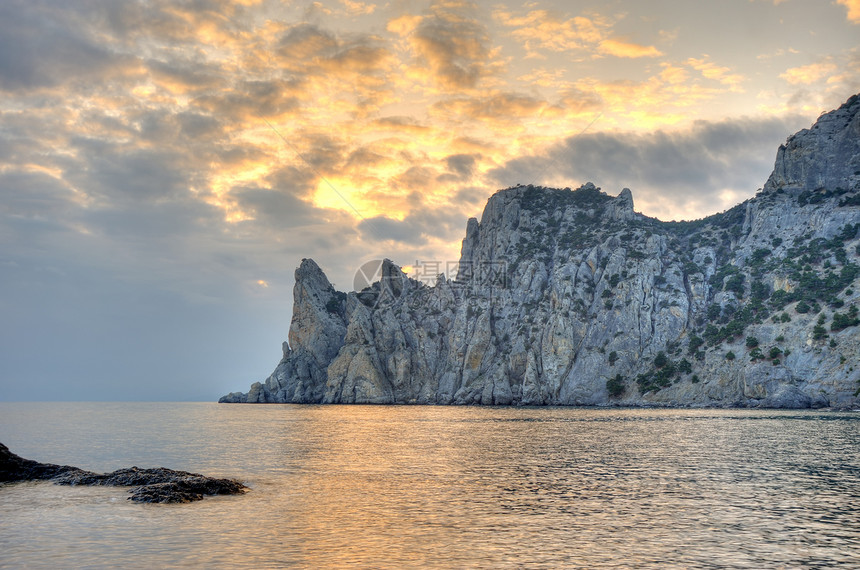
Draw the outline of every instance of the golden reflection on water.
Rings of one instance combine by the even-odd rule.
[[[0,488],[0,565],[54,566],[327,567],[390,568],[419,567],[749,567],[856,566],[860,532],[860,415],[814,412],[539,409],[355,406],[229,406],[178,404],[168,408],[125,404],[110,411],[96,407],[45,416],[46,409],[10,409],[3,403],[0,424],[0,442],[14,421],[20,442],[3,442],[24,456],[28,444],[38,460],[58,450],[54,438],[76,426],[91,435],[120,417],[147,428],[104,434],[99,442],[65,442],[66,452],[80,457],[97,448],[97,460],[115,452],[131,463],[157,464],[244,479],[254,488],[246,496],[213,498],[187,506],[137,505],[125,501],[121,490],[68,489],[49,485],[22,485]],[[53,423],[33,422],[31,440],[24,427],[36,415],[59,418]]]

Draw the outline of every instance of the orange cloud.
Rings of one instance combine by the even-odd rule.
[[[628,58],[655,57],[663,55],[660,51],[653,46],[644,46],[636,44],[624,42],[617,40],[608,39],[600,42],[598,48],[601,53],[617,57]]]
[[[419,15],[415,15],[405,14],[389,21],[386,26],[387,30],[402,37],[406,37],[414,31],[422,21],[423,17]]]
[[[375,10],[377,5],[364,3],[364,2],[348,0],[340,0],[350,15],[371,15]]]
[[[443,101],[434,105],[435,109],[449,115],[455,115],[462,118],[495,122],[508,122],[530,117],[540,114],[547,106],[545,102],[530,96],[509,92],[507,93],[496,93],[485,97],[461,98]]]
[[[710,88],[693,83],[677,81],[684,74],[670,66],[666,66],[661,73],[640,81],[632,80],[616,80],[606,81],[593,78],[586,78],[576,82],[577,89],[583,94],[590,94],[586,101],[590,101],[593,108],[602,110],[601,129],[622,128],[635,131],[650,130],[682,122],[688,118],[690,108],[712,97],[722,90]]]
[[[594,20],[580,16],[563,20],[546,10],[532,10],[524,16],[516,17],[512,13],[500,10],[495,12],[494,17],[504,25],[515,29],[510,34],[522,43],[527,51],[533,54],[539,49],[559,52],[580,49],[590,44],[595,44],[602,41],[607,23],[601,20]]]
[[[851,22],[855,24],[860,24],[860,0],[837,0],[837,3],[846,7],[847,9],[847,19]]]
[[[563,20],[548,10],[533,10],[522,16],[515,16],[510,12],[498,9],[494,14],[495,19],[505,26],[513,28],[511,35],[522,43],[530,57],[540,57],[538,50],[544,50],[556,52],[580,50],[588,50],[598,54],[624,58],[656,57],[663,54],[653,46],[644,46],[611,38],[610,31],[612,24],[606,19],[596,15],[591,18],[579,16]]]
[[[731,73],[730,67],[720,66],[708,60],[708,56],[706,55],[700,59],[692,58],[687,59],[687,64],[701,73],[703,77],[717,81],[722,84],[728,86],[730,91],[737,92],[743,91],[740,85],[744,80],[744,76],[736,73]]]
[[[394,131],[405,133],[412,133],[414,134],[427,132],[431,128],[421,124],[411,117],[401,116],[388,116],[376,120],[371,124],[375,127],[383,130]]]
[[[481,80],[498,72],[500,67],[496,52],[491,49],[487,28],[478,18],[476,5],[471,2],[435,0],[426,14],[419,16],[402,16],[387,23],[387,30],[403,38],[406,46],[416,57],[411,76],[419,81],[424,76],[444,90],[458,90],[476,87]]]
[[[778,76],[793,85],[800,84],[811,84],[837,71],[837,67],[832,61],[824,61],[788,69],[783,73]]]
[[[745,77],[705,56],[647,66],[598,62],[593,58],[658,58],[665,55],[646,39],[640,44],[616,34],[614,21],[596,14],[568,16],[530,7],[512,12],[500,8],[493,13],[496,30],[490,30],[477,3],[454,0],[435,0],[425,12],[390,18],[392,6],[352,0],[326,3],[306,12],[295,4],[281,3],[278,15],[269,10],[267,1],[243,0],[242,5],[214,0],[194,8],[155,3],[146,6],[159,16],[147,23],[146,33],[137,29],[105,39],[106,45],[121,43],[125,53],[134,53],[135,41],[147,45],[123,66],[113,66],[85,89],[64,95],[51,111],[57,122],[39,127],[51,133],[57,125],[72,125],[76,135],[141,148],[161,148],[185,162],[181,185],[193,199],[217,207],[226,222],[275,220],[269,203],[288,193],[294,204],[323,207],[341,222],[385,214],[390,219],[406,220],[421,204],[442,205],[468,188],[474,193],[469,204],[480,204],[492,171],[521,156],[535,156],[599,118],[594,130],[640,131],[681,123],[707,108],[702,103],[728,91],[739,91]],[[794,84],[837,79],[831,63],[788,69],[782,78]],[[387,28],[377,36],[354,32],[357,16],[370,13]],[[522,64],[523,48],[527,56],[547,58],[541,69]],[[329,11],[325,26],[297,20]],[[30,117],[49,112],[47,105],[26,111]],[[507,35],[503,48],[494,42],[493,31]],[[271,121],[288,142],[273,134],[263,120]],[[672,37],[661,35],[658,46],[668,46]],[[57,149],[69,147],[63,139],[51,141]],[[508,67],[516,70],[516,81],[505,74]],[[857,74],[835,59],[844,73]]]
[[[537,68],[528,73],[517,78],[518,80],[534,86],[547,87],[558,87],[562,82],[562,78],[566,75],[566,70],[562,69],[551,70],[543,68]]]
[[[666,63],[667,64],[662,64],[663,69],[660,73],[660,78],[664,81],[670,84],[681,84],[687,81],[689,76],[687,71],[683,68]]]

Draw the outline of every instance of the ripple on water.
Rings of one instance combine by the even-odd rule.
[[[169,467],[243,479],[253,490],[239,497],[217,497],[186,505],[141,505],[129,502],[124,489],[54,486],[45,482],[0,486],[0,566],[57,567],[235,566],[240,567],[666,567],[856,567],[860,541],[860,416],[840,413],[731,410],[627,410],[340,406],[221,406],[205,404],[0,404],[0,440],[22,456],[103,471],[129,465]],[[132,428],[111,430],[113,424]]]

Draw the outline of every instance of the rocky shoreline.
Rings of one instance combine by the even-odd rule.
[[[163,467],[144,469],[136,467],[126,468],[103,474],[95,473],[71,466],[43,463],[23,458],[13,453],[0,442],[0,483],[43,480],[62,485],[112,486],[131,487],[129,500],[145,503],[185,503],[200,500],[206,496],[244,494],[248,488],[236,480],[207,477],[199,474],[169,469]]]
[[[632,192],[626,188],[613,197],[589,182],[574,190],[521,185],[497,191],[488,201],[480,220],[469,219],[456,273],[438,273],[436,264],[412,269],[412,278],[390,260],[367,261],[360,272],[376,281],[358,291],[337,291],[317,262],[304,258],[295,274],[292,317],[281,360],[266,381],[252,383],[247,392],[232,392],[218,400],[225,403],[406,404],[765,408],[851,408],[860,405],[860,189],[860,93],[791,137],[777,151],[773,172],[755,196],[727,210],[699,220],[663,222],[635,212]]]

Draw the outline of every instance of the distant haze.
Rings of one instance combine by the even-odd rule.
[[[289,325],[294,270],[303,257],[313,257],[341,290],[351,290],[355,270],[366,260],[389,257],[407,269],[418,260],[456,261],[467,218],[478,214],[493,191],[520,183],[575,187],[590,180],[612,195],[630,186],[637,210],[662,219],[691,219],[718,212],[755,194],[771,170],[777,147],[785,138],[860,90],[860,1],[740,0],[731,1],[474,3],[457,1],[371,3],[351,0],[283,3],[267,0],[171,2],[11,0],[0,4],[0,400],[211,400],[267,376],[278,359]]]

